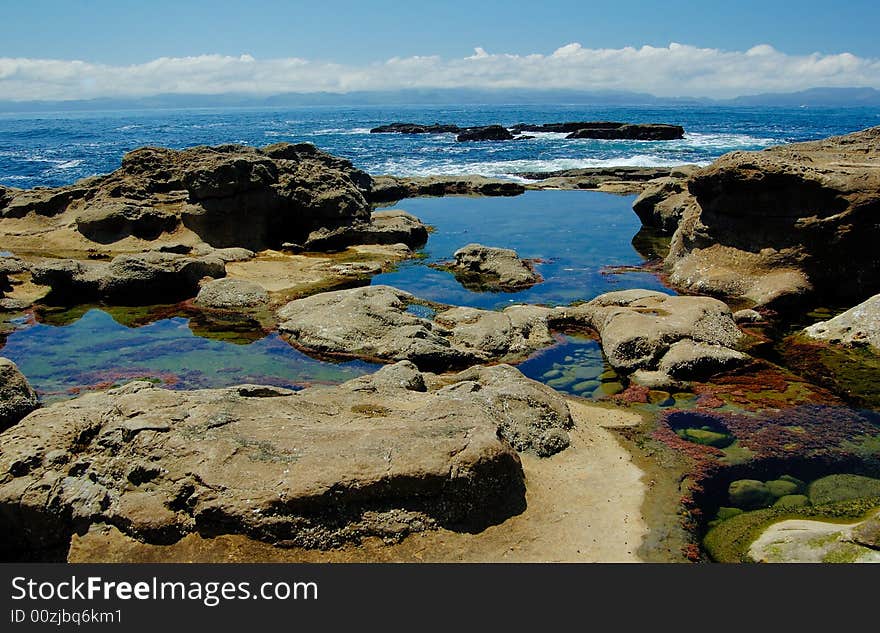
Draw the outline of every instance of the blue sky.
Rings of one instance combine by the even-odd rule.
[[[152,94],[233,92],[268,93],[442,87],[555,88],[644,91],[667,96],[726,96],[771,91],[788,91],[817,86],[880,86],[880,2],[772,1],[685,2],[678,0],[595,2],[562,0],[554,2],[451,0],[427,3],[393,1],[329,2],[139,0],[3,0],[4,35],[0,41],[0,99],[61,99]]]
[[[478,45],[489,51],[525,54],[551,51],[568,42],[578,42],[593,49],[645,45],[664,46],[671,42],[740,51],[765,42],[788,54],[849,52],[866,57],[880,57],[880,2],[809,0],[783,2],[768,0],[730,0],[725,2],[666,0],[595,2],[584,1],[450,0],[436,2],[368,1],[285,2],[278,0],[231,1],[131,0],[4,0],[2,12],[6,26],[0,46],[0,56],[73,59],[111,63],[136,63],[164,56],[183,56],[216,53],[232,55],[247,53],[259,57],[300,57],[349,63],[415,55],[462,56]]]

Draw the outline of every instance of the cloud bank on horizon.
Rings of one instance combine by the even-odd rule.
[[[266,95],[296,92],[343,92],[429,88],[564,89],[592,91],[634,91],[669,97],[731,97],[760,92],[786,92],[815,87],[880,87],[880,59],[859,57],[850,53],[790,55],[763,44],[744,51],[729,51],[672,43],[667,47],[591,49],[572,42],[548,54],[515,55],[490,53],[478,47],[472,56],[454,59],[431,56],[406,57],[356,66],[297,58],[257,59],[247,54],[239,56],[205,55],[190,57],[165,57],[137,65],[111,65],[72,60],[0,58],[0,99],[17,101],[139,97],[163,94],[208,94],[235,93]]]

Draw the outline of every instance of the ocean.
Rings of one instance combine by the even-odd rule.
[[[259,146],[279,142],[311,142],[326,151],[349,159],[357,166],[373,174],[413,175],[462,174],[513,177],[519,172],[607,166],[661,166],[687,163],[706,164],[728,151],[760,149],[775,144],[816,139],[880,125],[880,108],[853,108],[611,107],[567,106],[469,106],[402,106],[203,109],[22,114],[0,113],[0,184],[23,188],[66,185],[84,177],[108,172],[118,167],[123,153],[145,145],[181,148],[189,146],[240,143]],[[665,142],[635,141],[567,140],[563,134],[538,134],[535,139],[504,142],[457,143],[452,135],[369,134],[371,127],[397,121],[467,125],[563,122],[578,120],[609,120],[679,124],[686,129],[685,139]]]

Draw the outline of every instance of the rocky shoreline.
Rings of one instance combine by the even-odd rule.
[[[128,305],[187,302],[193,310],[250,316],[300,350],[320,358],[357,358],[386,364],[379,372],[338,385],[293,391],[255,384],[214,390],[173,391],[140,381],[39,408],[36,395],[13,363],[0,358],[0,528],[7,557],[45,557],[98,526],[152,547],[229,534],[292,549],[350,548],[373,538],[396,544],[426,530],[455,533],[499,529],[524,512],[529,484],[523,459],[539,474],[611,407],[649,412],[650,421],[625,426],[646,452],[681,462],[683,506],[694,535],[707,526],[698,503],[713,496],[701,487],[746,469],[770,468],[768,460],[855,460],[870,474],[877,463],[869,422],[853,415],[824,426],[798,408],[820,404],[839,407],[852,396],[844,375],[809,382],[787,368],[809,365],[835,372],[843,355],[857,376],[871,376],[880,352],[880,269],[870,246],[878,239],[880,127],[849,135],[755,152],[734,152],[703,168],[608,168],[520,174],[521,182],[479,177],[373,177],[307,144],[200,147],[180,151],[146,147],[126,154],[118,171],[54,189],[0,189],[0,233],[11,254],[0,255],[0,310],[16,315],[42,304],[102,303]],[[639,194],[632,207],[646,229],[671,242],[660,268],[678,295],[640,289],[612,292],[567,306],[511,305],[499,311],[438,304],[389,286],[369,285],[373,275],[409,258],[429,239],[429,227],[404,210],[375,210],[375,205],[416,196],[513,196],[530,189],[582,189]],[[569,399],[509,366],[553,348],[560,332],[583,332],[595,339],[620,386],[604,406]],[[543,282],[533,265],[502,245],[464,244],[444,265],[468,289],[513,291]],[[570,123],[495,130],[397,124],[374,133],[452,133],[502,137],[514,133],[637,134],[623,124]],[[850,309],[790,333],[807,307],[826,301]],[[660,136],[678,132],[653,128],[637,133]],[[684,557],[701,557],[685,546]]]

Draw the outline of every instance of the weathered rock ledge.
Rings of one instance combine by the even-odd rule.
[[[241,246],[255,250],[278,246],[285,241],[302,243],[314,230],[369,223],[370,211],[367,201],[372,179],[346,161],[320,151],[312,145],[279,143],[259,149],[236,144],[180,150],[146,147],[125,154],[120,168],[108,175],[85,179],[65,188],[18,190],[6,189],[0,207],[0,219],[22,219],[30,215],[53,219],[55,225],[71,225],[88,240],[107,245],[129,238],[152,241],[164,234],[187,229],[214,247]]]
[[[393,539],[437,526],[469,529],[501,520],[523,509],[523,471],[512,445],[547,456],[565,448],[572,420],[564,400],[551,389],[529,380],[511,367],[476,368],[455,376],[439,377],[419,373],[411,363],[400,363],[336,387],[311,388],[300,392],[248,385],[228,389],[174,392],[141,382],[45,407],[0,435],[0,548],[12,556],[64,547],[73,532],[104,522],[139,540],[154,543],[172,543],[188,533],[239,534],[282,545],[325,549],[371,536]]]
[[[880,260],[873,251],[880,235],[880,126],[848,135],[770,148],[759,152],[732,152],[690,176],[685,185],[663,181],[637,201],[636,209],[643,221],[667,231],[676,226],[667,262],[672,283],[688,290],[782,310],[793,309],[815,295],[834,302],[861,299],[880,290]]]

